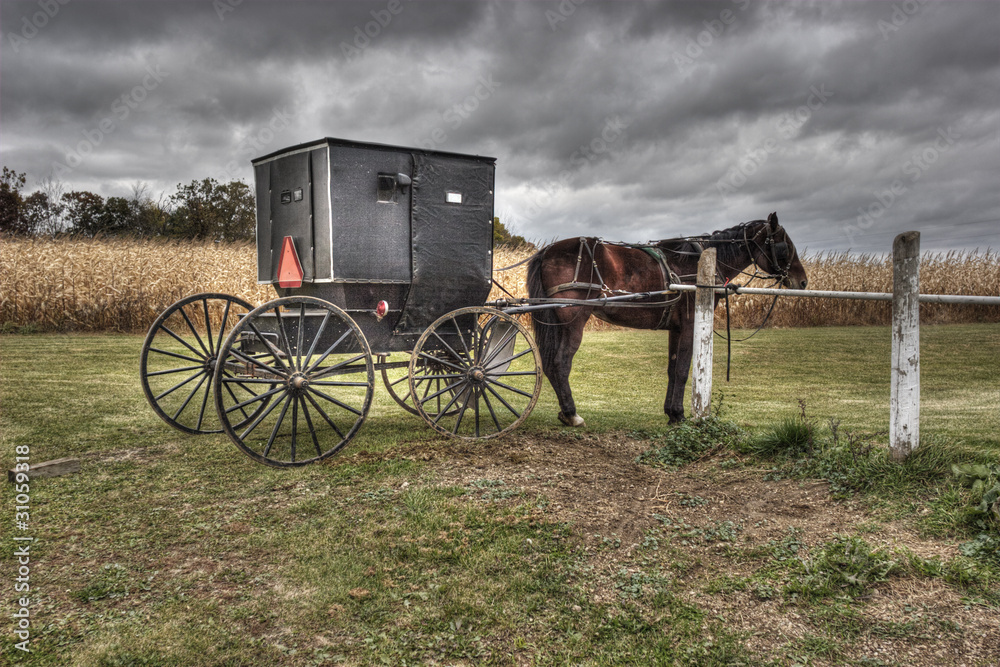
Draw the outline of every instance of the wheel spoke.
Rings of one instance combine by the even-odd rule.
[[[288,393],[282,401],[282,409],[276,421],[268,439],[262,455],[266,458],[268,455],[285,417],[289,404],[293,397]]]
[[[349,411],[359,416],[363,414],[361,411],[343,402],[309,386],[307,390],[308,391],[317,395],[323,398],[327,401],[341,408]]]
[[[322,456],[322,451],[320,447],[315,428],[312,422],[305,399],[301,396],[297,396],[297,400],[301,402],[302,406],[302,412],[306,421],[318,456]]]
[[[510,364],[517,359],[534,352],[529,348],[513,356],[509,359],[505,359],[491,366],[484,368],[484,371],[488,373],[494,369],[504,365],[505,364]],[[523,374],[530,375],[534,375],[535,373],[529,372]]]
[[[168,356],[196,363],[203,363],[205,357],[196,358],[165,350],[163,350],[158,348],[150,347],[149,351]]]
[[[325,311],[323,319],[315,335],[308,351],[306,355],[304,363],[308,364],[314,353],[317,345],[321,339],[322,335],[331,316],[331,311]]]
[[[211,356],[211,352],[205,345],[183,307],[178,310],[179,311],[191,331],[207,356]]]
[[[208,341],[209,351],[213,357],[216,349],[213,345],[213,336],[211,328],[209,311],[207,298],[203,298],[202,301],[205,318],[206,334],[206,340]]]
[[[311,377],[315,379],[324,377],[335,374],[338,371],[344,371],[338,374],[347,374],[367,371],[367,366],[350,367],[350,365],[357,361],[362,360],[366,358],[364,354],[361,354],[338,363],[333,366],[325,368],[318,372],[314,372]],[[315,366],[311,369],[315,371]]]
[[[296,459],[296,445],[298,414],[299,396],[293,397],[292,410],[293,410],[292,417],[292,426],[290,450],[290,456],[293,463]]]
[[[267,351],[280,367],[284,369],[286,373],[278,373],[287,377],[291,372],[288,367],[280,357],[280,349],[268,340],[259,330],[253,321],[248,321],[248,325],[264,346]]]
[[[487,407],[494,424],[498,432],[502,431],[503,429],[498,419],[494,409],[487,393],[483,392],[482,394],[483,400]],[[493,391],[488,386],[487,388]]]
[[[313,373],[318,366],[332,353],[352,332],[349,328],[338,338],[336,342],[327,349],[320,358],[306,369],[303,372],[308,374]],[[364,354],[354,359],[365,357]]]
[[[444,389],[441,389],[429,395],[425,394],[421,399],[421,404],[423,404],[448,392],[454,390],[454,388],[465,383],[464,379],[446,386]],[[430,387],[430,383],[428,383],[428,388]]]
[[[437,363],[449,366],[459,371],[465,372],[466,366],[459,365],[448,360],[425,352],[420,352],[419,357]]]
[[[228,300],[227,299],[224,311],[218,337],[215,348],[217,350],[221,350],[222,345],[227,329],[228,319],[232,301]]]
[[[514,418],[520,418],[521,414],[514,408],[494,389],[491,386],[487,385],[487,389],[516,417]],[[530,394],[523,394],[526,396],[530,397]],[[524,393],[523,391],[518,393]]]
[[[488,379],[489,384],[496,385],[505,389],[530,398],[533,395],[521,389],[505,384],[494,379]]]
[[[167,327],[165,323],[160,325],[160,329],[185,346],[201,359],[206,358],[202,351],[197,349],[191,345],[168,327]]]
[[[205,390],[195,429],[200,431],[202,426],[209,395],[211,394],[211,382],[205,385]],[[206,373],[205,381],[209,379]]]
[[[297,341],[296,351],[297,365],[298,370],[301,371],[303,367],[302,353],[305,324],[305,303],[300,304],[300,309],[298,322]]]
[[[207,374],[203,374],[201,379],[192,390],[180,407],[173,416],[173,420],[177,420],[180,414],[187,406],[197,392],[207,379]]]
[[[292,373],[299,369],[295,366],[295,361],[292,349],[288,338],[284,320],[280,312],[280,308],[276,306],[273,311],[277,319],[279,338],[279,343],[283,343],[289,369]]]
[[[342,440],[345,437],[338,427],[326,413],[312,397],[309,393],[304,394],[304,395],[329,425],[330,425]]]
[[[273,401],[262,412],[239,436],[240,440],[245,440],[248,435],[274,410],[281,401]]]
[[[151,377],[195,370],[204,370],[204,364],[200,364],[196,366],[179,367],[177,368],[150,372],[146,373],[146,377]]]
[[[204,369],[202,369],[198,372],[163,392],[154,398],[157,402],[166,396],[200,376],[204,374]]]
[[[279,386],[260,394],[254,395],[254,397],[246,400],[235,405],[228,407],[225,411],[227,414],[236,410],[237,409],[241,409],[251,404],[268,398],[286,389],[284,386]]]

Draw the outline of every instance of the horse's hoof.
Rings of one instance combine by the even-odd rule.
[[[581,427],[585,425],[585,421],[577,414],[568,417],[564,413],[560,412],[558,415],[559,420],[565,425],[573,427]]]

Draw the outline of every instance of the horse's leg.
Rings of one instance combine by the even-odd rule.
[[[543,363],[543,370],[555,392],[560,406],[559,420],[569,426],[577,427],[584,426],[584,421],[577,413],[569,382],[573,358],[582,343],[584,326],[590,313],[578,313],[572,320],[553,325],[557,329],[550,333],[556,334],[548,340],[554,340],[555,349],[541,351]]]
[[[689,374],[693,348],[693,328],[689,326],[681,326],[677,328],[671,328],[669,334],[668,387],[664,406],[664,410],[669,419],[669,423],[677,423],[684,420],[684,393]]]

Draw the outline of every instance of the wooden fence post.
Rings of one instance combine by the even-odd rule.
[[[694,324],[693,353],[692,410],[694,418],[709,417],[712,386],[713,343],[715,293],[711,287],[698,287],[696,291]],[[716,249],[710,248],[704,251],[699,259],[697,277],[697,285],[715,286],[716,277]]]
[[[890,447],[893,460],[902,461],[919,446],[920,371],[919,362],[919,232],[912,231],[900,234],[895,238],[893,246],[893,282],[890,415]]]

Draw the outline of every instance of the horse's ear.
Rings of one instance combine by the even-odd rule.
[[[773,212],[768,216],[767,221],[772,231],[777,231],[779,224],[776,212]]]

